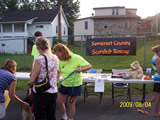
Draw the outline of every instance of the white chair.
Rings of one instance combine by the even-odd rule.
[[[103,95],[103,92],[100,92],[99,95],[97,93],[93,92],[89,92],[88,89],[94,89],[95,84],[92,82],[85,82],[84,85],[84,103],[86,98],[87,97],[93,95],[98,96],[100,99],[100,103],[101,103]],[[86,72],[88,73],[102,73],[102,69],[91,69]]]
[[[112,102],[114,105],[114,99],[117,97],[122,96],[126,96],[129,100],[130,102],[131,100],[131,95],[130,88],[130,84],[128,83],[125,84],[121,83],[112,83]],[[124,72],[128,73],[128,69],[119,70],[115,69],[112,69],[112,75],[118,72]],[[117,95],[115,95],[115,90],[113,89],[120,89],[122,90],[118,91],[119,94]],[[127,93],[123,90],[122,89],[126,89],[127,89]]]

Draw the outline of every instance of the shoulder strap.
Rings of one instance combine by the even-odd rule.
[[[47,57],[45,55],[41,55],[44,56],[45,60],[45,64],[47,73],[48,79],[49,81],[48,70],[48,64]]]

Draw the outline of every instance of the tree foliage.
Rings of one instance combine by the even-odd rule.
[[[33,10],[34,7],[34,3],[29,1],[30,0],[23,0],[25,1],[21,2],[21,6],[20,6],[19,10]]]
[[[2,17],[7,13],[11,11],[24,10],[32,10],[33,9],[33,5],[31,1],[30,3],[30,0],[0,0],[0,17]]]
[[[0,17],[4,16],[4,14],[10,11],[13,11],[18,10],[18,4],[19,4],[18,0],[0,0]]]

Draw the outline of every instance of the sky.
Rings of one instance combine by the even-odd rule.
[[[127,8],[136,8],[137,10],[137,15],[141,17],[141,18],[145,18],[149,16],[152,16],[158,13],[160,13],[160,0],[79,0],[80,2],[80,17],[78,18],[90,17],[94,12],[93,8],[101,7],[105,7],[120,6],[125,6]]]

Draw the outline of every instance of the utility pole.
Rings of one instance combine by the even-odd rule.
[[[158,12],[156,12],[156,30],[157,34],[159,32],[158,29],[158,25],[159,27],[158,22]]]

